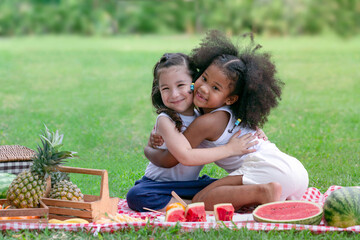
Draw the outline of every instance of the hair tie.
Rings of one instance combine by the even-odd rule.
[[[159,59],[158,64],[162,63],[170,59],[171,54],[170,53],[166,53]]]
[[[229,128],[228,132],[231,133],[233,132],[234,128],[240,124],[241,120],[240,118],[238,119],[237,120],[234,125],[232,129],[230,130]]]
[[[194,91],[194,83],[191,83],[190,90],[193,91]]]

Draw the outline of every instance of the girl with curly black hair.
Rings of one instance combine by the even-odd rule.
[[[194,120],[184,133],[192,146],[196,146],[202,142],[208,147],[220,146],[227,143],[236,132],[241,131],[240,136],[250,133],[254,133],[257,127],[261,127],[266,121],[271,109],[277,106],[281,94],[282,82],[275,77],[276,67],[272,62],[270,54],[258,52],[260,45],[254,45],[252,37],[250,43],[239,50],[226,36],[217,31],[211,31],[197,48],[193,50],[191,56],[198,69],[200,75],[195,82],[194,89],[194,103],[201,111],[203,115]],[[214,204],[226,202],[232,203],[236,209],[248,204],[261,204],[274,201],[290,199],[300,199],[308,187],[308,173],[301,163],[296,159],[282,152],[271,141],[264,141],[260,139],[258,144],[254,146],[255,152],[227,158],[214,162],[219,166],[226,170],[230,175],[214,182],[201,191],[193,198],[194,202],[204,201],[207,210],[212,210]],[[174,159],[168,154],[157,155],[152,150],[146,153],[148,158],[155,164],[164,167],[168,167],[179,162],[188,165],[197,165],[196,160],[184,163],[182,159]]]

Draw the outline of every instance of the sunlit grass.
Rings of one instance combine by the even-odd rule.
[[[197,45],[201,36],[125,36],[113,38],[84,38],[68,36],[0,39],[0,145],[20,144],[34,149],[39,141],[39,135],[44,123],[51,129],[58,129],[65,134],[63,149],[76,151],[81,155],[79,159],[71,160],[67,165],[86,168],[108,169],[109,174],[110,195],[124,198],[128,190],[143,174],[148,162],[143,155],[143,149],[154,123],[155,115],[151,106],[150,97],[153,66],[163,52],[190,52],[191,48]],[[298,37],[294,38],[258,38],[258,42],[263,45],[263,49],[271,52],[278,67],[279,77],[286,83],[280,105],[272,112],[264,129],[270,139],[283,151],[298,158],[309,172],[310,185],[319,188],[323,193],[331,185],[351,186],[360,184],[359,158],[360,146],[359,130],[360,114],[359,96],[360,90],[360,38],[343,41],[333,37],[323,38]],[[101,181],[98,177],[75,174],[71,178],[87,194],[99,194]],[[202,173],[215,177],[226,176],[224,171],[212,164],[205,167]]]

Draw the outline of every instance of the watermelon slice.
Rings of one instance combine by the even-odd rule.
[[[230,203],[220,203],[222,204],[218,204],[214,205],[214,212],[216,221],[232,221],[233,216],[234,212],[234,208],[232,204]]]
[[[198,202],[196,203],[192,203],[187,205],[185,212],[185,217],[187,222],[206,222],[206,215],[204,202]]]
[[[185,212],[183,208],[177,207],[179,208],[172,208],[167,211],[166,210],[165,221],[168,222],[185,222]]]
[[[256,208],[253,212],[253,216],[256,221],[260,222],[283,223],[301,224],[310,225],[318,225],[321,221],[323,215],[323,211],[322,207],[318,204],[306,201],[280,201],[261,205]]]

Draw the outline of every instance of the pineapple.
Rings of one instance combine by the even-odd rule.
[[[76,152],[66,151],[59,151],[62,145],[63,135],[59,135],[58,131],[54,132],[50,132],[48,128],[45,125],[45,129],[40,136],[42,146],[38,145],[36,154],[33,158],[33,164],[29,170],[24,171],[17,176],[10,185],[7,194],[7,199],[10,204],[18,208],[33,208],[39,205],[40,198],[44,196],[46,187],[46,180],[50,173],[50,172],[55,170],[57,166],[64,163],[64,160],[75,157]]]
[[[70,180],[69,174],[64,172],[57,171],[55,172],[51,172],[51,190],[49,194],[49,198],[73,201],[81,201],[82,203],[84,195],[82,194],[80,189],[78,188],[76,184],[73,184]]]
[[[69,174],[65,172],[55,171],[50,173],[51,179],[51,188],[53,188],[55,184],[63,180],[71,181],[70,180]]]
[[[71,182],[67,180],[62,180],[61,182],[55,183],[50,192],[49,195],[50,198],[57,199],[73,201],[81,201],[82,203],[84,196],[76,185]]]

